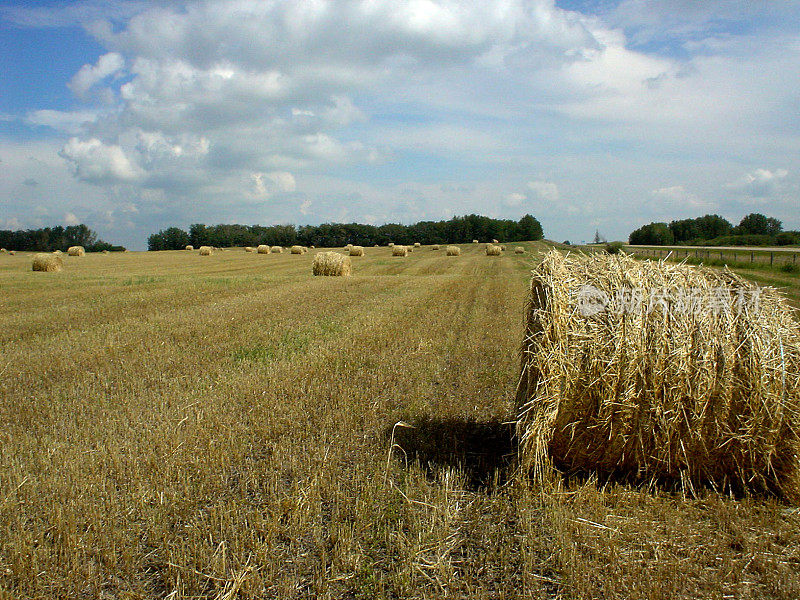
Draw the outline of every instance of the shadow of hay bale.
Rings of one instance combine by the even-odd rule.
[[[472,420],[452,418],[448,419],[425,418],[409,422],[413,427],[394,427],[394,458],[411,464],[416,461],[430,475],[443,468],[459,468],[464,472],[467,488],[472,491],[485,490],[505,483],[510,479],[516,465],[517,447],[514,425],[499,421],[479,422]],[[392,438],[392,427],[384,432],[387,442]]]

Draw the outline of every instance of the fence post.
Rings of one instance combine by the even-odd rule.
[[[770,266],[774,265],[773,264],[774,254],[773,252],[770,252]]]

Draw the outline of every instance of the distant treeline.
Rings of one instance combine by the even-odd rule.
[[[475,239],[486,242],[496,239],[506,242],[537,240],[543,239],[543,232],[540,222],[532,215],[525,215],[518,221],[494,219],[473,214],[444,221],[423,221],[412,225],[388,224],[377,226],[352,223],[348,224],[335,223],[312,226],[276,225],[272,226],[220,225],[208,226],[201,224],[192,224],[188,232],[176,227],[170,227],[148,237],[148,250],[166,250],[183,249],[186,245],[200,246],[205,245],[219,247],[270,245],[290,246],[295,244],[322,247],[336,247],[351,244],[364,246],[385,245],[391,242],[398,244],[412,244],[416,242],[424,244],[468,243]]]
[[[96,233],[83,224],[64,227],[60,226],[35,229],[13,231],[9,230],[0,230],[0,247],[10,250],[27,251],[39,251],[46,252],[58,250],[65,251],[71,246],[83,246],[87,252],[93,252],[105,250],[114,251],[122,251],[126,249],[122,246],[116,246],[98,239]]]
[[[783,231],[781,220],[758,213],[751,213],[743,218],[736,227],[719,215],[707,215],[693,219],[677,220],[669,223],[659,222],[650,223],[632,232],[629,237],[629,243],[639,245],[675,245],[756,246],[791,245],[800,244],[800,231]]]

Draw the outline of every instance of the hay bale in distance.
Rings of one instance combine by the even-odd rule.
[[[314,276],[347,276],[351,275],[351,261],[349,257],[337,252],[328,251],[317,253],[314,257],[312,264],[312,272]]]
[[[514,249],[515,254],[524,254],[525,252],[525,251],[524,247],[518,246]]]
[[[493,244],[487,244],[485,251],[487,256],[500,256],[502,251],[501,247]]]
[[[461,252],[461,251],[460,247],[452,245],[448,245],[446,249],[446,255],[449,256],[460,256]]]
[[[398,245],[394,245],[392,248],[392,256],[400,256],[404,257],[408,255],[408,250],[409,249],[404,246]]]
[[[363,247],[359,246],[351,246],[349,253],[350,256],[355,256],[359,257],[364,256],[364,251]]]
[[[421,245],[419,242],[415,242],[417,243],[414,243],[414,248],[418,248],[422,246]]]
[[[6,248],[0,248],[0,254],[4,254],[9,252],[8,251]]]
[[[85,251],[84,247],[80,246],[70,246],[67,252],[69,256],[74,257],[80,257],[85,255]]]
[[[388,248],[389,246],[390,248],[395,246],[396,245],[392,242],[389,242],[388,244]]]
[[[474,244],[478,244],[479,242],[479,240],[475,239],[473,239],[472,243]]]
[[[431,250],[437,251],[440,250],[440,245],[436,244],[435,244],[431,246]]]
[[[294,255],[294,254],[301,255],[303,254],[303,249],[300,245],[295,245],[290,248],[290,253]]]
[[[11,250],[7,252],[9,253],[8,254],[12,256],[16,254],[16,251],[15,250]],[[105,252],[107,252],[106,250]]]
[[[250,246],[246,247],[245,248],[245,252],[251,253],[255,252],[255,248],[253,247],[248,247]]]
[[[270,252],[270,247],[267,245],[262,245],[264,244],[257,246],[257,253],[260,254],[269,254]]]
[[[193,251],[194,250],[194,246],[192,245],[186,245],[185,248],[185,250],[189,251]]]
[[[774,491],[797,502],[800,493],[800,329],[785,298],[773,288],[759,288],[733,273],[664,262],[637,261],[625,254],[562,255],[552,250],[533,272],[528,304],[517,403],[521,461],[526,472],[540,474],[551,464],[567,472],[593,470],[601,474],[664,479],[679,483],[689,489],[698,484],[710,484],[720,490]],[[634,291],[644,291],[637,301]]]
[[[105,249],[101,251],[101,254],[109,254],[109,250]]]
[[[63,266],[63,260],[60,255],[44,253],[39,253],[34,256],[32,264],[32,270],[39,272],[57,272],[62,270]]]
[[[209,256],[213,254],[213,247],[209,246],[200,246],[199,251],[199,255],[204,256]]]
[[[283,248],[280,246],[273,246],[270,248],[270,252],[273,253],[281,253],[283,252]]]

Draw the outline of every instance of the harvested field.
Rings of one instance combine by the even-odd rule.
[[[360,258],[351,277],[312,277],[308,263],[286,253],[269,257],[269,266],[244,252],[223,252],[208,260],[191,260],[184,251],[89,254],[53,277],[31,272],[29,260],[0,255],[0,348],[0,566],[0,598],[306,599],[439,598],[800,598],[800,516],[794,508],[759,494],[738,500],[701,487],[694,497],[654,486],[642,488],[588,478],[550,479],[541,487],[513,477],[513,427],[523,309],[540,244],[524,243],[528,253],[487,260],[482,246],[463,245],[459,261],[427,250],[399,262],[385,249]],[[780,281],[800,289],[796,278]]]

